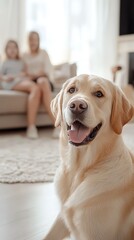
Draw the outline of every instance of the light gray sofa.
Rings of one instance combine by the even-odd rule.
[[[26,111],[27,107],[27,100],[28,94],[16,91],[12,91],[0,90],[0,129],[6,129],[19,128],[26,127],[27,125]],[[67,79],[72,77],[76,75],[77,69],[76,65],[75,63],[71,64],[65,63],[55,66],[54,67],[55,76],[54,87],[55,89],[53,93],[53,97],[58,93],[61,88],[61,86]],[[48,115],[45,111],[42,105],[40,108],[37,116],[36,125],[39,126],[47,126],[52,125],[52,123]]]

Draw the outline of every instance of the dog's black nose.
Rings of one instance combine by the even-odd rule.
[[[70,109],[72,113],[78,113],[76,114],[81,113],[82,113],[86,111],[88,107],[87,103],[83,100],[74,100],[70,103],[69,108]]]

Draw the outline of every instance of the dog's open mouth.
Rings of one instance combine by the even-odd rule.
[[[77,146],[84,145],[93,140],[96,136],[102,125],[102,123],[100,123],[94,128],[93,129],[89,128],[83,124],[79,121],[77,121],[79,120],[75,121],[70,125],[72,126],[67,125],[67,130],[69,138],[69,142],[74,145]]]

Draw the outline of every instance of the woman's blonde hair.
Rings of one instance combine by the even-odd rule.
[[[9,44],[12,43],[16,46],[17,50],[17,52],[16,59],[20,59],[19,47],[17,42],[15,40],[9,39],[11,40],[8,40],[5,46],[5,52],[6,58],[8,58],[7,49]]]

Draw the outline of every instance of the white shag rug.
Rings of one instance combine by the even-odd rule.
[[[40,129],[39,134],[40,138],[36,140],[30,140],[25,137],[25,131],[14,131],[7,132],[0,134],[0,183],[15,183],[20,182],[24,183],[45,182],[52,182],[57,168],[59,164],[59,143],[58,139],[52,139],[52,129]],[[130,150],[134,153],[134,124],[129,124],[124,127],[123,134],[124,140]]]
[[[31,140],[25,137],[25,131],[14,131],[7,132],[0,134],[0,183],[15,183],[19,182],[24,183],[24,182],[28,183],[41,182],[52,182],[57,168],[59,164],[59,143],[58,139],[52,139],[52,129],[40,129],[39,134],[40,138],[36,140]]]

